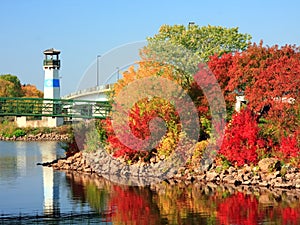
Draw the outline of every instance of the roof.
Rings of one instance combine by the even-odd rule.
[[[60,54],[60,50],[54,49],[55,48],[51,48],[46,50],[43,52],[45,55],[55,55]]]

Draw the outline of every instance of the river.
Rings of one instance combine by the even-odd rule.
[[[134,224],[138,225],[149,224],[249,224],[300,224],[300,193],[296,190],[271,190],[244,186],[234,187],[230,186],[191,184],[178,183],[174,184],[164,183],[153,185],[149,187],[135,187],[119,185],[93,175],[56,171],[51,168],[38,166],[37,162],[46,162],[65,155],[58,142],[0,142],[0,224]]]

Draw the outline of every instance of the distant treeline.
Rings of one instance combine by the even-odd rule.
[[[5,75],[0,75],[0,97],[23,97],[42,98],[43,96],[43,92],[37,89],[35,85],[29,84],[22,84],[17,76],[9,74],[3,74]]]

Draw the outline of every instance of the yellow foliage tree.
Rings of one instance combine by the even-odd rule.
[[[131,66],[128,70],[123,73],[123,78],[119,80],[118,81],[114,86],[113,91],[113,96],[111,97],[118,95],[122,89],[130,83],[136,80],[143,78],[155,76],[159,76],[170,80],[174,80],[179,83],[180,83],[178,76],[179,71],[174,68],[174,66],[157,62],[151,61],[142,61],[138,62],[138,67],[136,70],[134,66]]]

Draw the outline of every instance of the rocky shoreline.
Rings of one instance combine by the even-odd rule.
[[[296,189],[300,189],[300,173],[299,169],[287,165],[281,166],[280,162],[274,158],[265,158],[258,163],[258,166],[252,167],[248,165],[238,168],[232,166],[225,169],[218,166],[214,163],[206,170],[202,170],[195,168],[180,167],[176,169],[170,167],[168,171],[159,163],[151,165],[143,163],[138,163],[130,166],[112,158],[102,150],[93,153],[79,152],[74,155],[64,159],[60,159],[50,163],[44,163],[43,166],[51,166],[57,170],[63,170],[80,172],[92,174],[96,174],[97,176],[106,178],[114,182],[139,186],[151,185],[153,183],[157,183],[165,181],[171,184],[178,183],[183,183],[187,184],[196,183],[208,183],[238,186],[245,186],[271,188]]]
[[[35,134],[30,134],[18,137],[12,136],[14,137],[5,137],[0,135],[0,141],[66,141],[69,139],[69,135],[67,134],[60,134],[53,132],[51,133],[40,133],[33,135]]]

